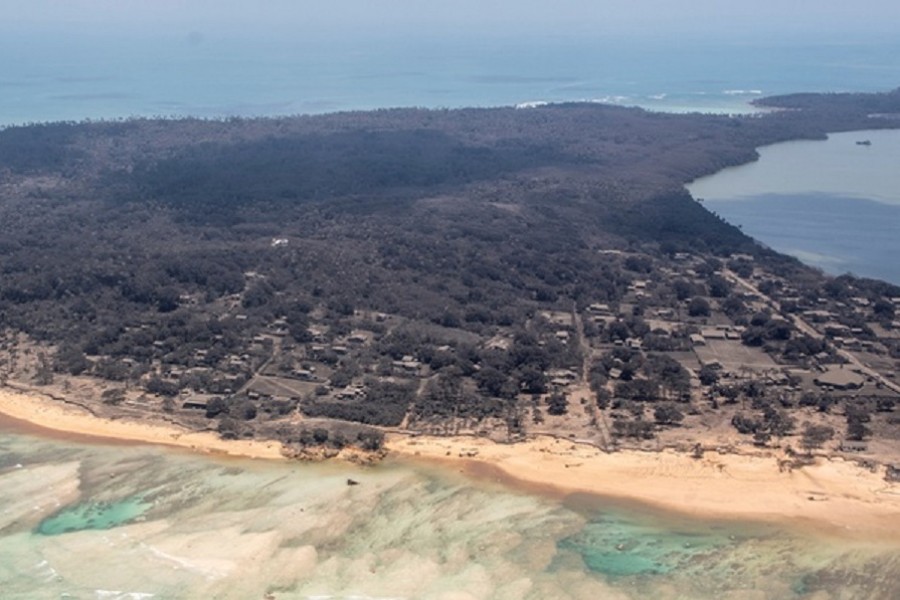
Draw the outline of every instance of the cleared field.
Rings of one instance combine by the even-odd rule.
[[[702,346],[697,346],[693,349],[702,365],[706,365],[717,361],[726,371],[739,371],[743,369],[748,369],[762,371],[778,367],[777,365],[766,353],[759,349],[746,346],[736,340],[707,340],[706,345]]]
[[[314,391],[318,383],[301,381],[288,378],[268,376],[258,376],[255,381],[251,384],[250,389],[262,395],[268,395],[276,397],[302,397]]]

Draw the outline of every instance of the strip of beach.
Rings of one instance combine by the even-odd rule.
[[[883,467],[867,468],[858,463],[837,457],[817,457],[815,464],[791,469],[780,468],[778,454],[746,454],[706,450],[700,458],[668,450],[649,452],[626,450],[608,453],[590,445],[544,435],[516,444],[498,444],[484,438],[414,436],[390,433],[385,443],[390,457],[441,466],[534,492],[563,497],[573,494],[587,494],[635,502],[702,518],[789,522],[793,526],[855,539],[878,540],[895,543],[900,537],[900,484],[886,482]],[[177,447],[210,454],[261,459],[285,459],[284,447],[277,441],[223,440],[213,432],[188,432],[166,423],[99,418],[78,407],[38,395],[0,388],[0,415],[34,427],[29,433],[48,433],[120,443],[143,443]]]
[[[210,454],[263,459],[283,459],[282,445],[275,441],[241,440],[223,440],[214,431],[190,432],[164,422],[140,422],[131,420],[100,418],[79,407],[40,395],[20,392],[6,388],[0,388],[0,414],[33,427],[29,432],[40,434],[42,429],[49,434],[56,434],[63,438],[117,442],[125,442],[172,446]]]

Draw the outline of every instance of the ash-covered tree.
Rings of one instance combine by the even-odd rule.
[[[825,425],[817,425],[805,422],[800,442],[800,445],[811,455],[813,450],[821,448],[825,443],[833,438],[835,432],[832,427]]]
[[[559,416],[567,413],[568,407],[568,397],[563,392],[553,392],[548,399],[548,408],[547,410],[548,414],[555,416]]]
[[[673,403],[665,402],[667,403],[662,403],[655,407],[654,412],[654,418],[659,425],[676,425],[681,423],[684,419],[684,415]]]
[[[688,306],[688,312],[691,317],[707,317],[711,314],[711,309],[708,301],[702,297],[696,295],[690,302]]]

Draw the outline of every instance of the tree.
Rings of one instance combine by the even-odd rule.
[[[227,411],[227,406],[223,398],[217,396],[212,398],[207,402],[206,413],[206,417],[210,419],[215,418]]]
[[[101,397],[103,403],[110,405],[118,405],[125,401],[126,397],[124,388],[111,388],[102,392]]]
[[[893,320],[895,313],[895,308],[892,302],[884,298],[880,298],[873,304],[873,311],[876,317],[881,320]]]
[[[731,292],[731,285],[729,281],[720,275],[712,275],[707,281],[710,295],[717,298],[725,298]]]
[[[357,434],[357,441],[361,449],[368,451],[375,451],[380,450],[383,446],[385,436],[383,432],[376,430],[365,430],[367,431],[362,431]]]
[[[847,438],[850,440],[861,441],[871,434],[871,429],[865,425],[862,421],[853,420],[848,422],[847,429]]]
[[[821,447],[826,442],[833,438],[835,432],[832,427],[824,425],[814,425],[808,422],[804,426],[800,443],[803,448],[807,450],[807,453],[811,455],[812,451]]]
[[[480,390],[487,395],[495,397],[499,397],[503,394],[505,383],[506,385],[508,377],[494,367],[488,366],[483,368],[476,374],[475,379]]]
[[[672,283],[672,288],[678,300],[683,301],[688,299],[694,291],[694,287],[691,283],[684,279],[678,279]]]
[[[559,416],[567,413],[568,399],[564,393],[558,392],[554,392],[548,399],[548,407],[547,411],[549,415]]]
[[[654,417],[657,423],[661,425],[675,425],[680,423],[684,420],[684,415],[673,403],[662,403],[655,408],[654,413]]]
[[[711,386],[715,384],[719,381],[719,371],[709,365],[704,365],[700,370],[698,374],[699,379],[702,385],[707,386]]]
[[[53,370],[49,361],[45,354],[41,353],[39,356],[39,362],[34,379],[36,384],[42,386],[51,384],[53,381]]]
[[[707,300],[699,296],[695,296],[690,302],[688,308],[688,314],[693,317],[710,316],[710,306]]]

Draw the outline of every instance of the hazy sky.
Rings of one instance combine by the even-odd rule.
[[[444,32],[561,34],[572,31],[584,33],[671,34],[778,34],[811,32],[900,33],[900,2],[893,0],[588,0],[293,0],[0,0],[0,21],[3,27],[26,31],[31,29],[60,28],[89,32],[98,29],[198,32],[207,36],[264,30],[284,33],[338,35],[365,31],[389,34],[439,34]]]

